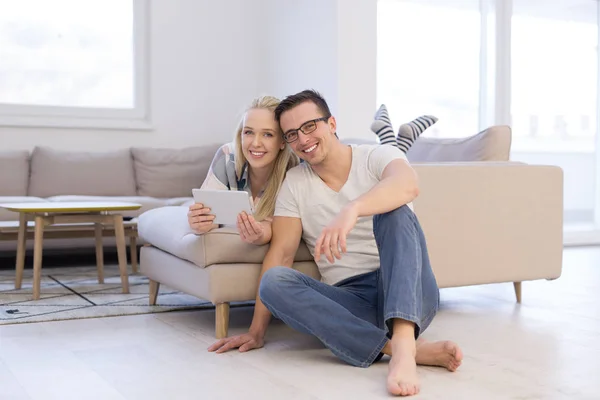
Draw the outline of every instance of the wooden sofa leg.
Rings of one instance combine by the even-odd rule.
[[[522,291],[522,282],[514,282],[514,288],[516,296],[517,302],[517,303],[521,303],[522,295],[521,297]]]
[[[229,315],[230,303],[221,303],[216,305],[216,338],[221,339],[227,337],[229,320]]]
[[[153,280],[149,280],[149,305],[156,305],[157,297],[159,292],[160,284],[160,283]]]

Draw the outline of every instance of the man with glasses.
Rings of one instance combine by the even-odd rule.
[[[339,358],[354,366],[367,367],[386,355],[391,356],[387,382],[388,392],[397,395],[413,395],[420,392],[416,364],[440,366],[454,372],[461,364],[462,352],[455,343],[448,341],[430,343],[418,338],[430,324],[439,307],[439,291],[429,260],[425,239],[411,203],[418,194],[417,178],[404,153],[392,145],[345,145],[337,138],[336,123],[325,100],[316,91],[306,90],[283,100],[274,112],[286,141],[304,163],[288,171],[278,196],[272,227],[272,240],[261,271],[261,280],[252,323],[248,333],[216,342],[209,350],[220,352],[239,347],[240,351],[261,347],[271,314],[297,330],[315,336]],[[320,282],[290,268],[302,237],[314,256],[322,277]]]

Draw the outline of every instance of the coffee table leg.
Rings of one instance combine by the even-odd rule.
[[[44,226],[45,224],[44,217],[40,216],[35,216],[35,233],[34,252],[33,297],[34,300],[38,300],[40,297],[40,291],[41,277],[43,240]]]
[[[21,212],[19,215],[19,226],[17,244],[16,271],[15,285],[15,289],[21,289],[22,284],[22,280],[24,268],[26,247],[26,241],[27,237],[26,233],[27,229],[27,217],[26,213]]]
[[[98,223],[95,223],[95,237],[96,253],[96,257],[98,280],[99,285],[104,283],[104,273],[103,269],[104,265],[103,258],[103,245],[102,228],[102,224]]]
[[[127,270],[127,261],[126,246],[123,221],[122,215],[118,214],[113,215],[114,221],[114,227],[117,249],[118,258],[120,273],[122,284],[122,292],[126,294],[129,293],[129,288]]]

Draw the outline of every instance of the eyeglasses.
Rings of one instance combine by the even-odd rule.
[[[283,135],[284,140],[288,143],[292,143],[298,139],[299,131],[302,131],[303,134],[307,135],[313,132],[317,129],[317,123],[320,121],[327,121],[330,117],[322,117],[316,119],[310,120],[301,125],[299,129],[291,130],[287,132]]]

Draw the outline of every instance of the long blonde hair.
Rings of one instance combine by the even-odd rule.
[[[274,215],[277,195],[286,174],[287,170],[299,164],[299,159],[286,142],[284,149],[280,151],[275,160],[274,165],[263,194],[255,210],[254,216],[257,221],[261,221]],[[247,160],[243,153],[241,136],[243,128],[243,118],[242,118],[237,129],[235,137],[235,164],[236,175],[240,177]],[[262,96],[253,100],[246,112],[253,109],[267,109],[273,112],[280,102],[278,98],[271,96]],[[282,133],[277,123],[278,134],[282,137]]]

